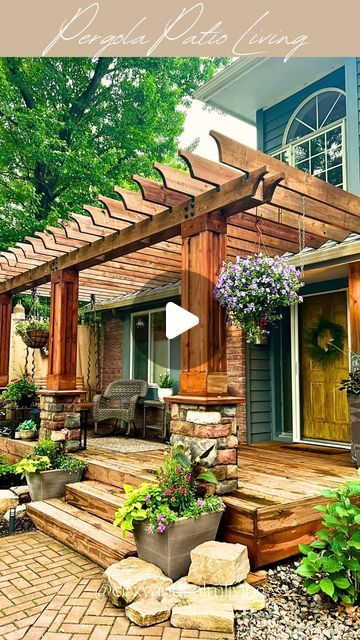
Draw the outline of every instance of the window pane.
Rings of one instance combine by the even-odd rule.
[[[322,134],[311,140],[311,155],[316,155],[319,153],[323,152],[325,149],[325,134]]]
[[[342,147],[334,147],[336,148],[331,148],[328,150],[327,159],[328,168],[334,167],[340,164],[342,164]]]
[[[327,135],[327,144],[328,148],[338,146],[342,144],[342,132],[341,127],[337,127],[327,132],[326,137]]]
[[[316,156],[311,159],[311,173],[316,176],[320,173],[325,170],[326,166],[325,159],[325,154],[321,154],[317,156]]]
[[[328,171],[328,176],[327,178],[328,182],[336,186],[342,185],[343,181],[342,167],[341,166],[336,168]]]
[[[328,91],[330,92],[325,92],[318,95],[319,123],[319,127],[326,126],[336,121],[345,117],[346,113],[346,109],[345,96],[336,91]]]
[[[297,163],[308,158],[309,156],[309,142],[306,142],[295,146],[294,151],[295,162]]]
[[[319,173],[315,176],[318,178],[326,181],[327,179],[326,175],[326,171]]]
[[[290,142],[306,136],[312,133],[313,130],[310,128],[301,123],[300,123],[296,120],[295,119],[289,130],[288,139],[287,137],[287,142]]]
[[[306,160],[306,161],[299,163],[295,163],[297,168],[308,173],[310,173],[310,164],[309,160]]]
[[[149,318],[148,314],[146,314],[133,317],[133,377],[136,379],[148,380],[148,326]]]
[[[310,133],[311,128],[314,132],[318,128],[316,111],[316,99],[312,98],[307,102],[297,114],[296,118],[309,126],[308,133]]]
[[[169,368],[168,357],[168,341],[166,337],[166,317],[165,310],[155,312],[150,314],[151,330],[151,366],[150,383],[158,383],[160,374],[165,372]]]

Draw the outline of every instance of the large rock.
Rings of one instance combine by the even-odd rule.
[[[171,585],[166,588],[163,596],[161,602],[167,605],[172,608],[174,606],[178,604],[188,604],[187,596],[193,594],[197,593],[201,588],[199,586],[189,582],[186,577],[182,577]]]
[[[163,595],[165,589],[172,584],[172,580],[164,575],[160,568],[152,564],[135,557],[129,557],[117,563],[112,564],[105,572],[103,578],[102,593],[107,596],[115,606],[123,607],[138,598],[145,598],[150,597],[160,600]]]
[[[160,602],[154,598],[139,598],[125,608],[125,613],[128,619],[135,624],[141,627],[145,627],[164,622],[170,618],[171,612],[171,608]]]
[[[26,514],[26,504],[20,504],[16,509],[16,520],[19,520],[24,518]],[[10,520],[11,515],[10,508],[3,516],[5,521],[9,522]]]
[[[204,631],[212,631],[232,634],[234,631],[234,613],[232,605],[227,604],[216,606],[211,602],[209,606],[204,603],[200,606],[196,604],[184,606],[177,606],[172,610],[171,623],[174,627],[185,629],[194,629]]]
[[[208,608],[212,606],[217,607],[221,607],[227,605],[231,605],[235,611],[258,610],[265,608],[265,596],[246,582],[244,582],[238,585],[223,587],[198,587],[194,592],[188,591],[183,593],[181,600],[181,605],[198,605],[201,610],[204,605]]]
[[[250,570],[247,548],[243,545],[212,541],[201,544],[191,551],[191,563],[188,576],[188,581],[198,585],[205,585],[228,586],[240,583],[246,578]]]
[[[4,515],[10,508],[15,507],[19,504],[19,500],[18,496],[14,494],[11,490],[6,490],[2,489],[0,492],[0,517]]]

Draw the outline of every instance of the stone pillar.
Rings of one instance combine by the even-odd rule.
[[[181,443],[189,447],[194,457],[200,455],[212,446],[215,445],[204,466],[211,469],[219,480],[218,485],[209,485],[208,489],[218,494],[225,494],[236,490],[238,485],[237,476],[238,472],[237,457],[238,440],[237,433],[236,405],[238,401],[236,398],[227,397],[224,404],[219,399],[218,404],[201,404],[199,398],[199,403],[191,404],[179,396],[171,405],[171,444]]]
[[[54,391],[45,389],[39,392],[40,398],[40,418],[41,422],[40,435],[40,439],[47,437],[54,441],[63,443],[66,451],[75,451],[79,448],[80,438],[80,403],[84,398],[86,392],[73,390],[65,391]]]

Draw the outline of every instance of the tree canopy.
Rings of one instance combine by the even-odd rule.
[[[212,77],[224,59],[174,58],[100,58],[97,62],[87,58],[1,58],[0,64],[0,250],[60,218],[67,218],[69,212],[82,210],[83,204],[95,204],[98,193],[112,196],[112,185],[131,187],[131,174],[140,173],[151,176],[153,160],[171,162],[175,156],[179,136],[183,129],[186,107],[195,88]]]

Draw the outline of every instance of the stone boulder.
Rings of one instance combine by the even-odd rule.
[[[232,605],[226,604],[215,606],[212,601],[209,605],[203,602],[200,606],[197,604],[182,606],[177,606],[173,608],[171,619],[171,625],[177,628],[219,632],[232,634],[234,631],[234,613]]]
[[[170,618],[171,612],[171,608],[160,602],[154,598],[139,598],[125,608],[125,614],[130,621],[141,627],[145,627],[164,622]]]
[[[0,492],[0,517],[2,517],[10,508],[15,507],[19,504],[19,497],[10,490],[1,489]]]
[[[160,568],[152,564],[135,557],[129,557],[108,567],[104,573],[101,591],[103,595],[106,595],[115,606],[122,607],[133,602],[136,599],[150,598],[157,600],[161,599],[166,588],[172,584],[172,580],[164,575]]]
[[[191,551],[191,563],[188,576],[188,581],[201,586],[205,585],[230,586],[244,581],[250,571],[250,567],[247,547],[240,544],[234,544],[214,541],[210,541],[202,544]]]
[[[227,605],[231,605],[235,611],[243,611],[247,610],[254,611],[263,609],[265,606],[265,596],[246,582],[234,586],[218,587],[209,586],[205,587],[198,587],[196,591],[191,592],[190,590],[182,595],[181,602],[182,605],[198,605],[201,610],[203,606],[210,607],[221,607]]]
[[[16,509],[16,520],[19,520],[24,518],[26,514],[26,504],[20,504]],[[3,516],[5,521],[9,522],[10,520],[10,508]]]
[[[196,593],[201,589],[199,586],[189,582],[186,577],[181,578],[165,589],[165,591],[161,601],[162,603],[166,604],[172,608],[174,606],[178,604],[188,604],[187,596],[192,595]]]

